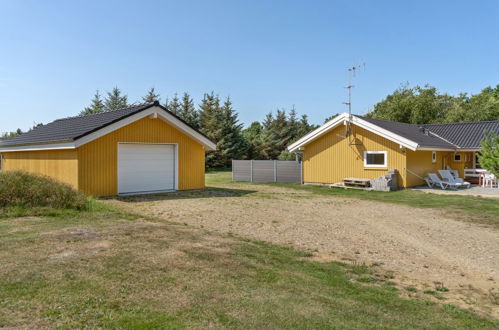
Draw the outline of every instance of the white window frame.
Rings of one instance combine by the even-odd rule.
[[[437,161],[437,156],[436,151],[432,151],[432,163],[436,163]]]
[[[388,167],[387,152],[388,151],[364,151],[364,167],[367,168],[386,168]],[[367,164],[367,155],[369,154],[383,154],[384,156],[384,164]]]
[[[461,162],[462,160],[462,155],[458,153],[455,153],[453,157],[453,161],[456,162]],[[459,156],[459,160],[456,160],[456,156]]]

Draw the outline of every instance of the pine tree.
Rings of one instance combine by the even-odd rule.
[[[93,99],[91,101],[91,105],[87,107],[82,111],[81,110],[80,115],[86,115],[91,114],[100,113],[105,111],[105,106],[103,101],[99,92],[99,90],[97,90],[95,94]]]
[[[262,136],[263,142],[262,154],[267,159],[277,159],[280,154],[284,151],[289,144],[292,137],[291,133],[292,133],[285,110],[278,110],[274,119],[271,113],[268,114],[264,123],[264,127]]]
[[[261,152],[262,146],[262,132],[263,128],[259,121],[255,121],[248,127],[242,131],[244,137],[247,142],[248,146],[247,153],[247,159],[264,159]]]
[[[195,108],[193,100],[187,92],[184,92],[182,99],[182,103],[181,103],[179,112],[177,114],[178,116],[191,126],[196,129],[200,129],[199,114]]]
[[[201,131],[210,138],[215,139],[218,137],[217,134],[218,124],[220,120],[220,103],[219,96],[214,94],[214,92],[209,93],[211,94],[205,93],[199,108],[199,119],[200,123]]]
[[[127,95],[121,95],[121,91],[118,87],[114,87],[112,91],[107,93],[107,96],[105,102],[104,101],[106,111],[110,111],[119,109],[124,108],[128,106],[128,99]]]
[[[160,99],[160,94],[157,94],[154,87],[151,87],[146,96],[142,97],[143,101],[146,103],[150,103],[161,100]]]
[[[232,159],[239,159],[244,158],[247,152],[248,145],[242,134],[242,124],[238,124],[238,115],[232,107],[232,103],[230,97],[227,98],[221,108],[220,118],[221,117],[219,132],[219,139],[217,143],[217,150],[215,153],[216,157],[215,166],[220,167],[230,167]]]
[[[172,99],[168,104],[168,105],[167,109],[171,112],[176,115],[178,114],[181,108],[180,100],[179,99],[177,93],[175,93],[173,98]]]
[[[220,106],[219,96],[211,92],[210,94],[206,93],[199,107],[199,112],[201,131],[203,133],[211,140],[217,144],[221,139],[221,133],[222,112]],[[218,160],[220,154],[220,150],[207,152],[206,159],[206,167],[219,167],[222,161]]]
[[[166,110],[170,111],[169,106],[170,102],[168,97],[166,97],[165,102],[163,105]]]

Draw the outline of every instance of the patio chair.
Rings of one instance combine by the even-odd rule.
[[[491,189],[492,188],[495,183],[498,183],[496,178],[494,174],[486,172],[487,173],[484,173],[483,183],[483,187],[487,187],[489,184]],[[499,189],[499,184],[498,187]]]
[[[465,181],[461,178],[457,177],[455,177],[451,171],[452,170],[440,170],[438,171],[443,180],[450,183],[455,183],[456,185],[456,187],[463,187],[468,188],[470,187],[470,183]]]
[[[427,181],[428,186],[432,189],[435,185],[439,185],[442,190],[446,190],[450,185],[449,183],[440,179],[437,174],[433,173],[428,173],[428,176],[425,181]]]

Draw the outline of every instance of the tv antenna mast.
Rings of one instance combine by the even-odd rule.
[[[348,68],[348,85],[344,87],[349,90],[348,91],[348,102],[344,102],[342,103],[348,106],[348,110],[349,116],[347,122],[347,128],[346,135],[349,136],[350,134],[350,123],[352,119],[352,89],[355,85],[352,85],[352,80],[354,76],[355,78],[356,72],[356,71],[362,68],[365,69],[365,63],[364,63]]]

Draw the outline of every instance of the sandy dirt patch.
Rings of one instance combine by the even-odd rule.
[[[499,317],[499,231],[496,229],[453,219],[451,214],[438,210],[335,197],[327,197],[286,188],[260,185],[237,185],[238,190],[247,190],[245,194],[201,193],[185,197],[178,195],[146,197],[123,200],[112,200],[108,202],[123,206],[133,211],[224,233],[231,233],[250,238],[281,244],[288,244],[298,248],[313,251],[319,261],[333,260],[364,264],[389,271],[403,292],[407,286],[416,287],[417,293],[407,290],[406,295],[418,295],[433,299],[436,295],[444,302],[471,308]],[[434,296],[422,292],[434,290]],[[437,286],[449,289],[435,291]]]

